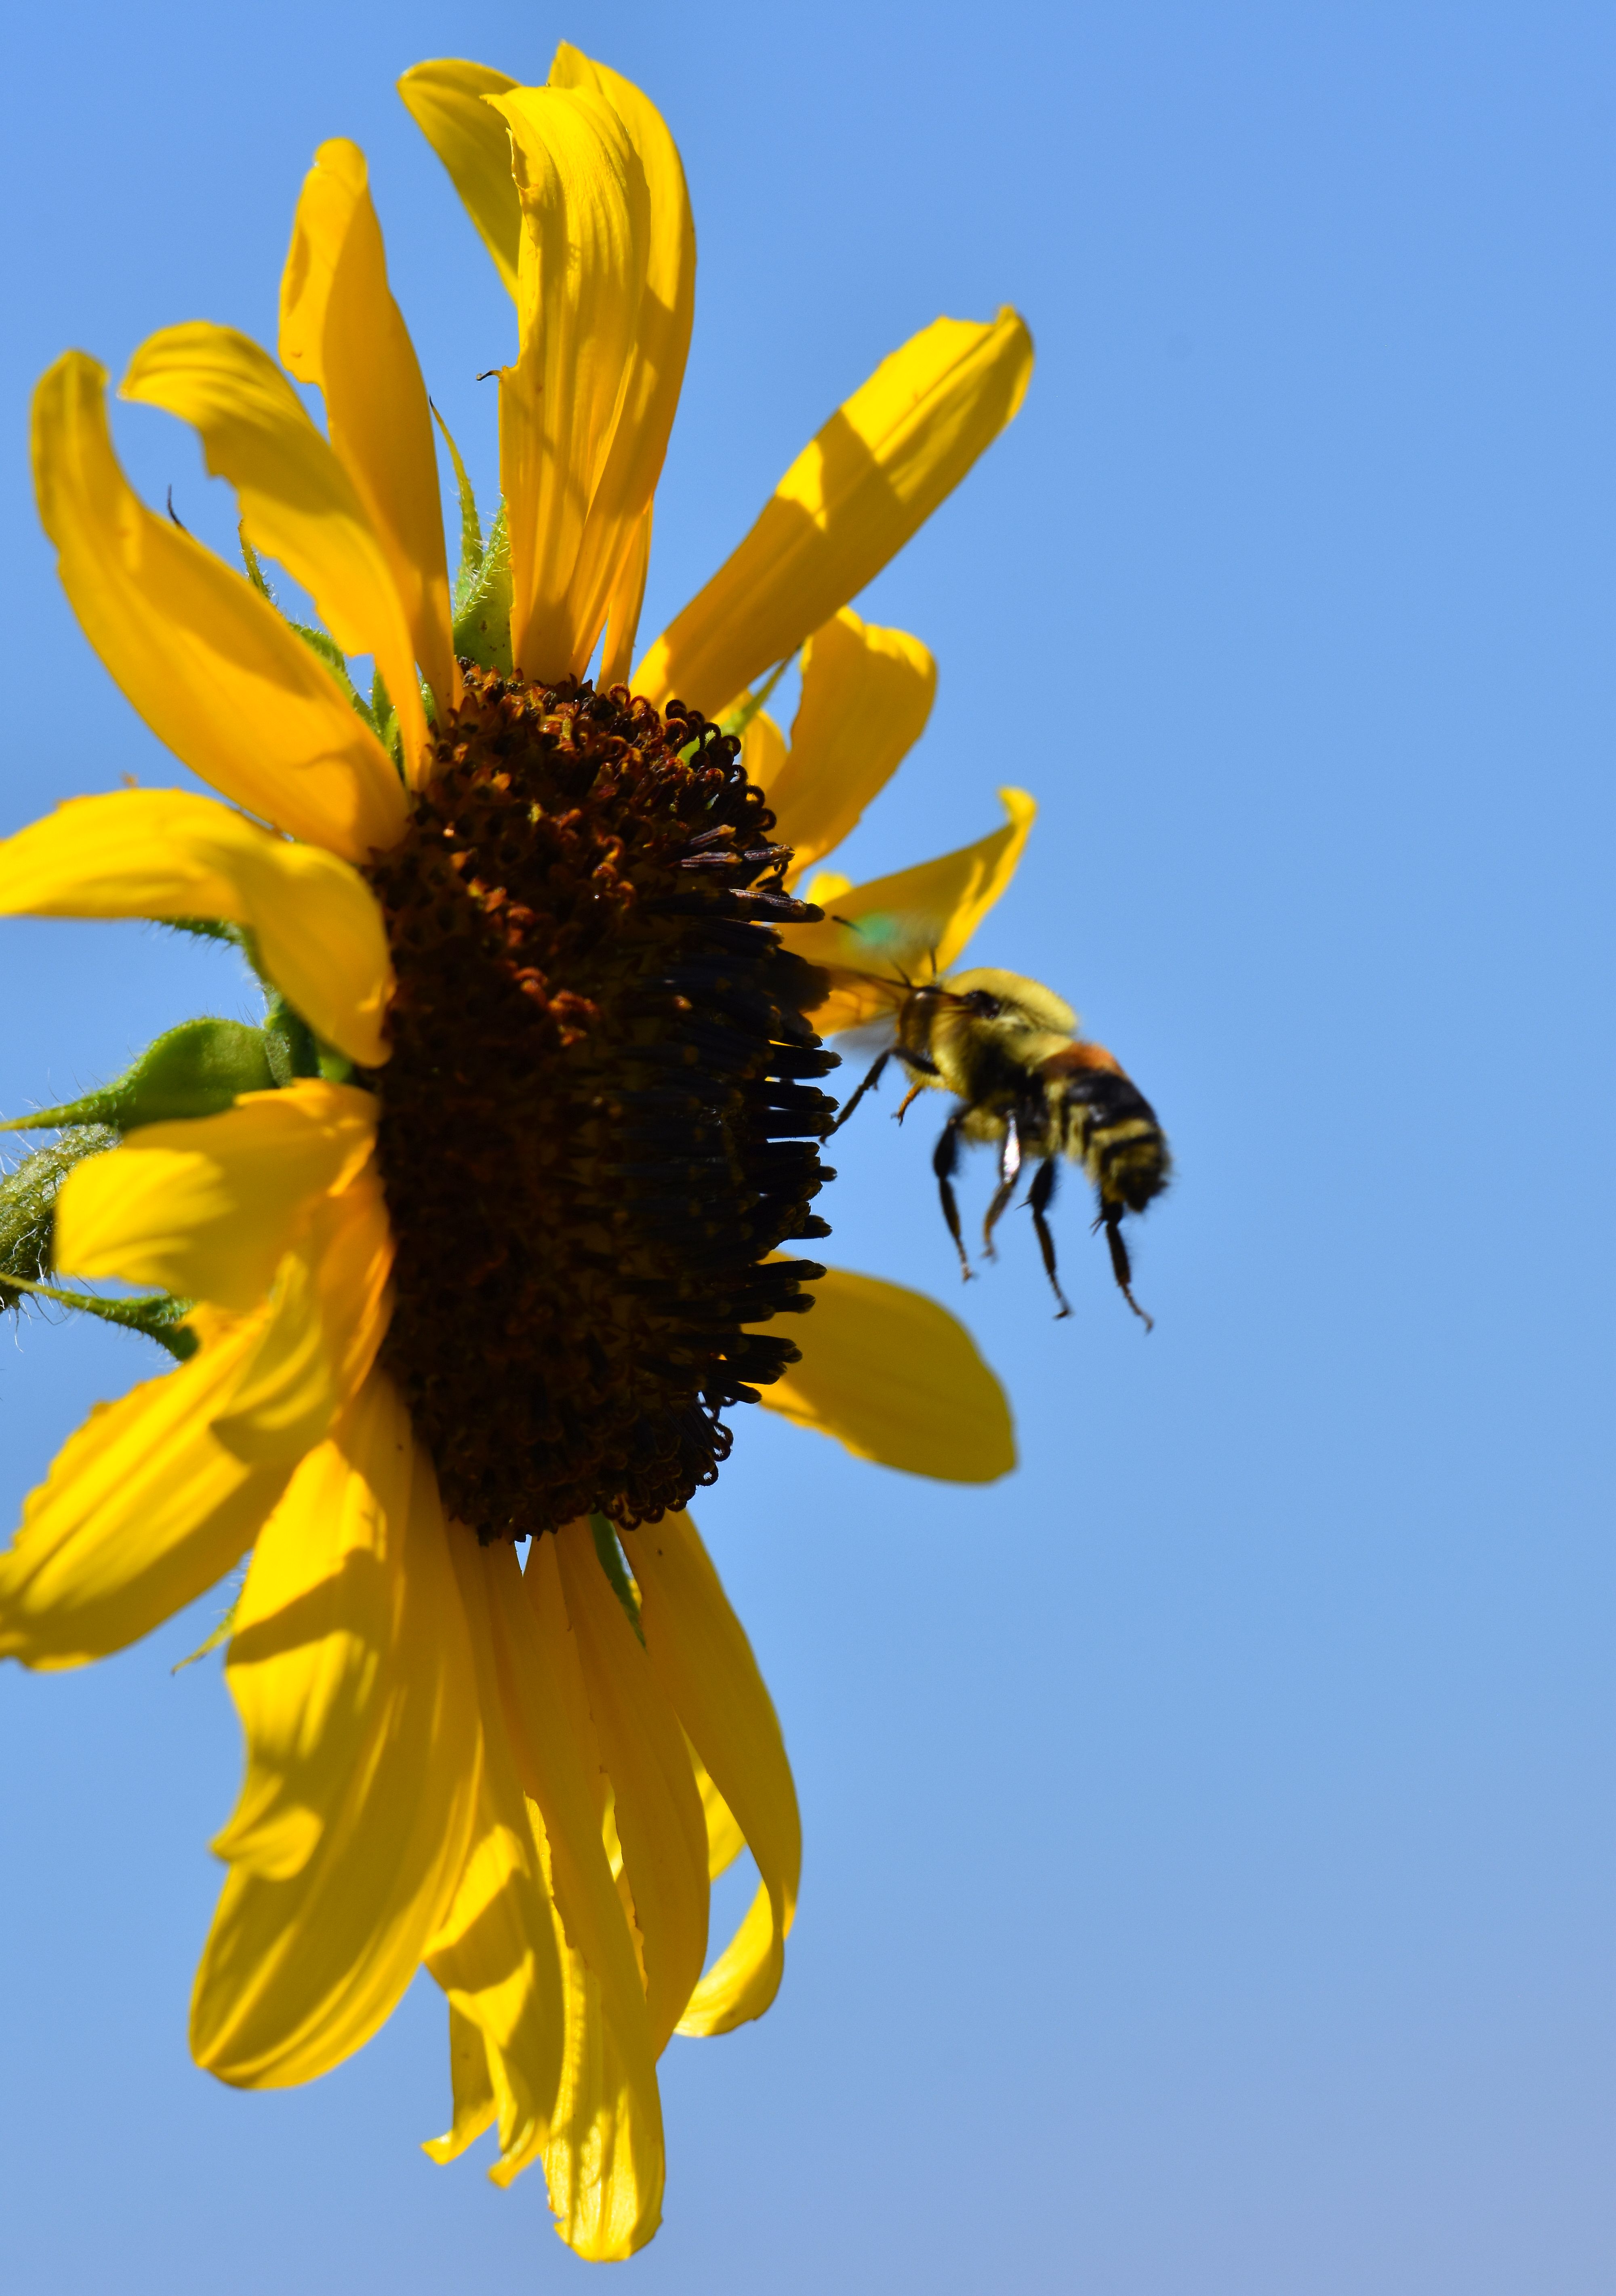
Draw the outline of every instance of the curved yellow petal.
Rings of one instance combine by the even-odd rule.
[[[517,1570],[513,1550],[490,1547],[491,1611],[519,1768],[528,1794],[540,1811],[550,1850],[552,1889],[569,1940],[601,1979],[608,2016],[620,2030],[625,2049],[653,2079],[644,1990],[635,1949],[602,1839],[606,1779],[553,1539],[546,1536],[532,1546],[525,1571]]]
[[[498,1544],[488,1549],[489,1608],[503,1693],[520,1774],[543,1823],[552,1895],[563,1929],[567,2024],[562,2089],[545,2153],[546,2177],[562,2237],[583,2254],[626,2254],[647,2239],[659,2219],[663,2169],[660,2099],[640,1968],[603,1841],[606,1780],[575,1635],[570,1620],[553,1538],[535,1539],[525,1572],[518,1570],[513,1548]]]
[[[87,1277],[117,1276],[237,1310],[250,1308],[266,1293],[283,1255],[301,1234],[320,1198],[335,1193],[353,1179],[373,1153],[378,1106],[373,1095],[354,1087],[306,1078],[283,1090],[242,1095],[233,1108],[215,1116],[145,1125],[119,1147],[82,1161],[67,1177],[56,1199],[56,1262],[64,1272]]]
[[[247,1739],[247,1769],[237,1808],[214,1848],[231,1866],[196,1979],[192,2011],[192,2048],[199,2064],[239,2087],[283,2087],[325,2072],[370,2038],[400,1999],[452,1899],[471,1840],[482,1757],[472,1650],[434,1476],[390,1382],[373,1376],[332,1439],[310,1455],[260,1536],[243,1589],[226,1669]]]
[[[70,351],[49,370],[36,390],[33,412],[33,461],[41,520],[58,551],[62,582],[91,644],[138,714],[180,759],[226,795],[281,828],[356,861],[395,843],[405,827],[406,800],[390,759],[316,656],[249,584],[174,525],[150,513],[127,485],[112,450],[106,417],[104,370],[83,354]]]
[[[649,505],[642,517],[608,603],[597,685],[603,693],[615,685],[628,684],[648,572],[652,528],[653,509]]]
[[[768,667],[785,659],[874,577],[950,492],[1018,410],[1030,374],[1033,347],[1023,321],[1007,308],[991,324],[939,319],[888,357],[823,428],[788,470],[745,539],[649,651],[632,683],[659,705],[676,696],[713,716]]]
[[[517,298],[521,212],[512,169],[509,132],[504,121],[482,101],[486,95],[509,93],[519,84],[506,75],[470,62],[435,59],[413,67],[397,83],[399,94],[445,167],[513,300]]]
[[[450,2132],[425,2148],[439,2161],[453,2158],[489,2120],[497,2119],[502,2159],[520,2168],[542,2146],[560,2089],[566,2015],[561,1956],[552,1901],[507,1732],[492,1624],[486,1553],[469,1534],[451,1534],[451,1551],[471,1634],[482,1718],[484,1764],[472,1848],[444,1923],[427,1948],[427,1965],[449,2000],[455,2118]],[[471,2025],[476,2046],[461,2028]]]
[[[849,835],[924,729],[936,692],[936,668],[929,651],[908,633],[867,625],[846,607],[809,637],[803,652],[800,702],[792,725],[789,758],[767,791],[776,819],[774,840],[794,849],[788,884]]]
[[[822,1036],[863,1025],[891,1009],[893,987],[902,988],[902,976],[921,980],[947,972],[1013,876],[1038,808],[1027,793],[1006,788],[998,792],[1007,816],[1006,826],[972,844],[909,870],[854,888],[840,876],[809,882],[805,898],[834,910],[819,924],[783,928],[783,936],[794,953],[826,971],[830,992],[811,1015]]]
[[[586,2261],[623,2260],[646,2244],[659,2227],[664,2177],[663,2133],[656,2084],[632,2071],[603,2005],[603,1988],[580,1954],[562,1951],[566,2020],[562,2083],[543,2153],[549,2200],[560,2238]],[[502,2161],[492,2172],[496,2183],[507,2183],[516,2169]]]
[[[653,2053],[664,2048],[701,1975],[707,1948],[709,1899],[707,1825],[684,1732],[602,1567],[587,1522],[579,1521],[556,1533],[554,1544],[603,1760],[612,1783],[615,1818],[642,1955]]]
[[[800,1866],[800,1831],[795,1793],[775,1713],[744,1634],[689,1516],[680,1512],[621,1537],[641,1597],[641,1620],[651,1665],[751,1851],[762,1880],[759,1898],[734,1939],[698,1986],[677,2028],[685,2034],[718,2034],[765,2013],[783,1975],[784,1942],[793,1917]]]
[[[320,1037],[364,1066],[378,1066],[390,1055],[382,1024],[393,981],[384,921],[374,895],[356,868],[318,845],[290,843],[205,796],[177,791],[127,790],[66,801],[52,815],[0,844],[0,914],[88,917],[210,918],[242,925],[252,932],[264,969]]]
[[[814,1307],[792,1333],[802,1355],[762,1397],[763,1404],[799,1424],[832,1436],[856,1456],[940,1480],[975,1484],[993,1481],[1014,1469],[1016,1456],[1011,1414],[1004,1391],[964,1326],[937,1302],[919,1293],[868,1275],[833,1267],[813,1287]]]
[[[196,321],[159,332],[139,347],[120,387],[120,397],[160,407],[195,426],[201,438],[208,469],[235,487],[244,529],[254,546],[278,560],[311,594],[323,620],[344,654],[373,654],[398,716],[406,760],[419,761],[427,736],[409,623],[390,556],[352,480],[269,354],[240,332]]]
[[[437,463],[428,398],[409,332],[390,288],[381,233],[369,193],[366,160],[355,144],[339,138],[321,145],[300,195],[281,290],[280,357],[292,374],[323,392],[331,445],[362,501],[386,556],[419,665],[442,713],[460,700],[460,680],[452,644],[450,600]]]
[[[501,2114],[501,2101],[496,2095],[488,2046],[480,2024],[449,1999],[448,2025],[452,2113],[450,2128],[440,2136],[422,2141],[422,2151],[442,2166],[459,2157]],[[474,1840],[470,1866],[478,1857],[478,1840]]]
[[[602,686],[628,679],[650,553],[652,496],[660,473],[683,382],[693,318],[696,258],[694,225],[685,174],[677,146],[660,112],[635,84],[564,42],[559,44],[549,75],[550,86],[590,90],[606,99],[625,127],[644,174],[649,201],[647,246],[635,348],[610,457],[594,498],[573,588],[572,618],[579,631],[604,623],[610,660],[603,656]]]
[[[710,1879],[716,1879],[731,1866],[746,1845],[742,1833],[712,1781],[703,1763],[692,1746],[691,1754],[699,1792],[701,1799],[708,1839]]]
[[[0,1653],[44,1670],[78,1665],[107,1655],[141,1637],[217,1581],[251,1544],[293,1471],[297,1453],[250,1464],[219,1441],[216,1423],[234,1408],[305,1300],[267,1304],[251,1316],[218,1326],[191,1360],[111,1404],[99,1404],[59,1454],[45,1483],[30,1494],[15,1541],[0,1558]]]
[[[678,158],[657,113],[628,83],[563,49],[557,70],[570,57],[578,85],[519,89],[488,100],[508,122],[523,226],[519,284],[520,357],[501,378],[501,471],[509,512],[513,594],[512,639],[514,660],[537,680],[584,672],[615,603],[620,626],[681,383],[693,299],[694,236]]]

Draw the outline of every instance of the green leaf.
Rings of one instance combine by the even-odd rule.
[[[456,654],[484,668],[509,676],[513,668],[510,631],[513,594],[506,512],[502,503],[463,603],[457,606],[453,635]]]
[[[241,1093],[272,1089],[275,1083],[265,1032],[234,1021],[200,1016],[160,1035],[119,1079],[76,1102],[0,1123],[0,1130],[28,1130],[88,1125],[111,1126],[126,1132],[144,1124],[215,1114],[230,1107]]]

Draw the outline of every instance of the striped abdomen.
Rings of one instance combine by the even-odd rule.
[[[1083,1166],[1099,1193],[1102,1207],[1117,1206],[1139,1213],[1168,1185],[1171,1157],[1153,1109],[1107,1050],[1094,1043],[1076,1041],[1039,1063],[1052,1105],[1061,1109],[1061,1148],[1069,1158]]]

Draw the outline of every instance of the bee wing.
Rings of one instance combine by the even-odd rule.
[[[827,912],[821,923],[787,928],[782,936],[796,953],[826,971],[832,984],[828,999],[811,1018],[823,1035],[857,1028],[901,1001],[907,993],[952,968],[980,920],[998,898],[1013,873],[1036,810],[1031,800],[1017,790],[1002,790],[1006,825],[974,843],[895,875],[853,887],[845,877],[821,872],[804,890],[804,897]]]
[[[822,1037],[849,1034],[853,1040],[849,1049],[856,1054],[867,1046],[871,1056],[895,1041],[898,1013],[909,991],[900,980],[845,966],[821,966],[829,984],[826,998],[805,1016]]]

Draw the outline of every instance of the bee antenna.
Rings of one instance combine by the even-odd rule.
[[[832,922],[853,932],[862,939],[868,939],[857,922],[831,913]],[[893,969],[900,984],[909,990],[913,990],[914,985],[906,972],[894,963]]]

